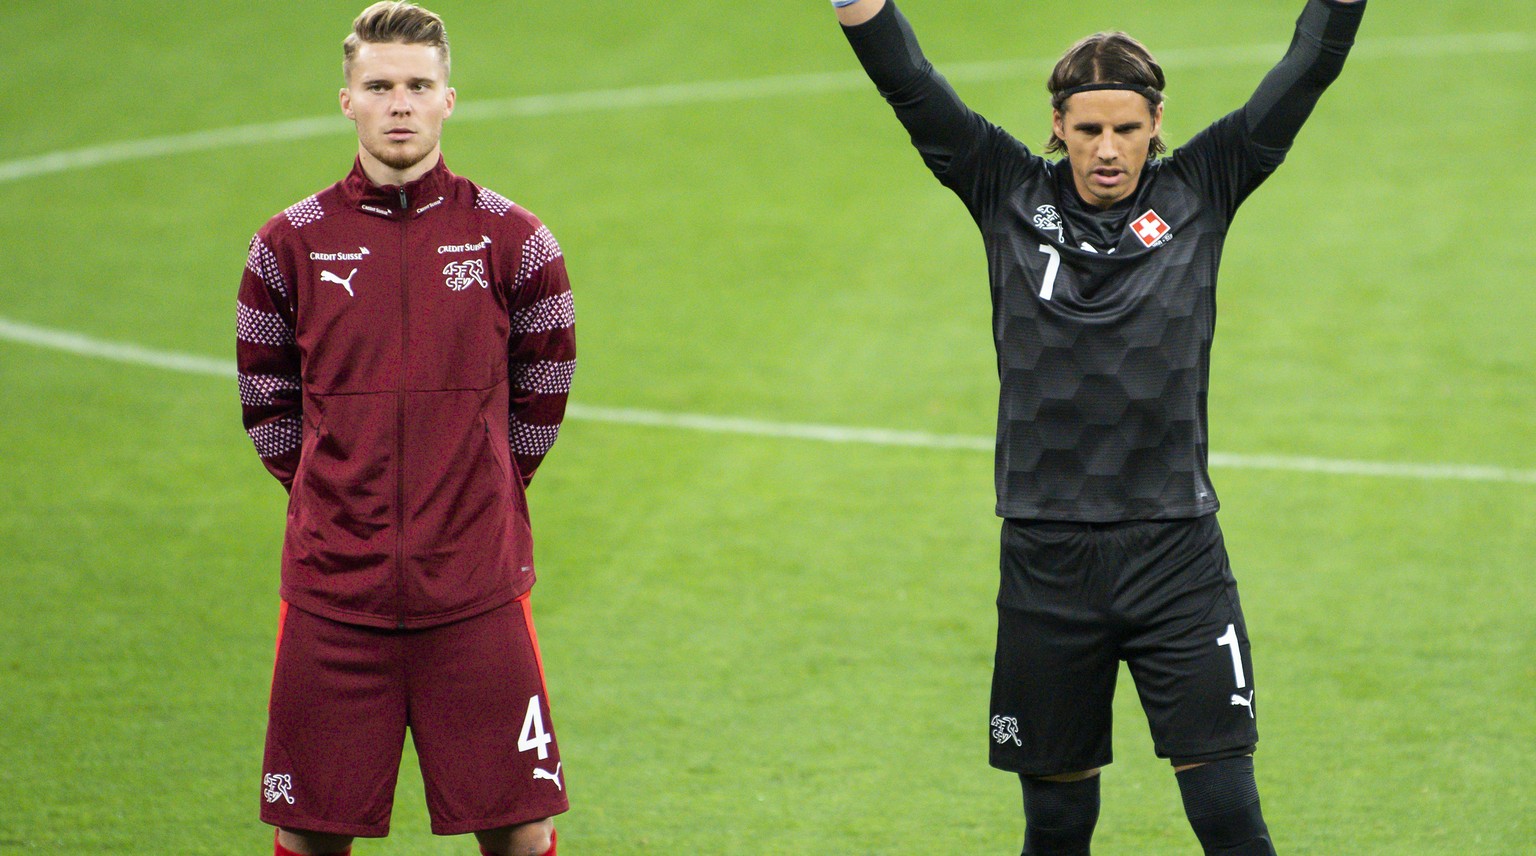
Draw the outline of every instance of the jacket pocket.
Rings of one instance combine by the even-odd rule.
[[[513,477],[512,469],[513,465],[508,444],[497,440],[496,434],[491,427],[488,417],[482,413],[480,419],[487,445],[501,477],[510,481]]]
[[[322,575],[351,574],[366,570],[369,576],[379,572],[393,557],[396,478],[395,396],[392,392],[319,396],[314,399],[318,412],[313,431],[306,431],[298,472],[291,495],[287,545],[298,566]]]
[[[303,410],[300,458],[289,492],[287,511],[287,516],[291,521],[299,507],[299,498],[308,480],[307,471],[313,461],[314,449],[321,439],[325,428],[325,412],[317,400]]]

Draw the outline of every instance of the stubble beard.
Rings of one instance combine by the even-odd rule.
[[[373,158],[392,170],[405,172],[421,163],[435,148],[435,141],[428,145],[418,147],[414,145],[402,147],[393,145],[386,139],[371,145],[364,141],[364,147]]]

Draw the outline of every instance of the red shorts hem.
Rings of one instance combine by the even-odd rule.
[[[377,825],[349,824],[310,818],[294,817],[278,817],[263,811],[260,816],[261,821],[272,826],[290,830],[350,836],[361,838],[383,838],[388,836],[389,824]]]
[[[552,818],[569,811],[569,802],[564,802],[555,807],[543,807],[532,810],[525,809],[482,820],[462,821],[451,823],[431,822],[431,832],[435,835],[443,836],[464,834],[520,825]]]

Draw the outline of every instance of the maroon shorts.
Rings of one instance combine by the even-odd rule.
[[[537,640],[526,597],[475,617],[423,630],[394,631],[339,623],[282,604],[263,771],[261,820],[289,829],[378,838],[387,834],[405,733],[409,728],[419,757],[433,833],[447,835],[491,829],[543,819],[568,810],[558,746],[554,737]]]

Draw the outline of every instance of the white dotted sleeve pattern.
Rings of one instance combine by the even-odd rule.
[[[576,363],[574,324],[575,313],[563,255],[551,232],[530,215],[522,220],[523,228],[517,246],[518,259],[505,269],[517,271],[509,287],[510,327],[508,365],[510,380],[509,425],[512,449],[520,473],[527,484],[557,438],[566,407]]]
[[[575,359],[567,361],[541,361],[520,365],[513,374],[513,384],[517,389],[545,395],[569,393],[576,365]]]
[[[283,298],[288,299],[291,293],[288,284],[281,271],[275,254],[261,239],[259,235],[252,239],[245,268],[257,276],[265,286]]]
[[[254,375],[240,374],[238,378],[242,405],[246,407],[257,407],[280,406],[283,401],[296,400],[301,393],[301,378],[296,375]]]
[[[567,291],[543,299],[522,310],[517,311],[512,318],[511,327],[514,334],[538,333],[572,327],[574,323],[574,305],[571,293]]]
[[[324,210],[317,196],[311,196],[297,203],[285,210],[284,215],[294,228],[299,228],[318,221],[324,217]]]
[[[284,486],[290,486],[297,467],[302,436],[302,410],[301,355],[297,342],[293,303],[296,297],[292,265],[287,264],[282,244],[287,227],[281,214],[252,239],[237,301],[236,350],[239,391],[243,423],[264,465]]]
[[[560,424],[546,425],[525,423],[513,417],[510,424],[511,445],[514,453],[522,458],[541,458],[547,454],[557,440],[560,429]]]
[[[259,456],[265,460],[279,459],[298,452],[302,444],[302,428],[301,417],[295,414],[285,416],[270,422],[250,427],[247,432],[253,442]]]
[[[248,306],[240,301],[237,305],[237,341],[246,343],[279,347],[295,345],[294,332],[280,314],[261,311]]]
[[[476,209],[488,211],[498,216],[504,216],[514,207],[514,203],[497,193],[486,188],[478,188],[475,206]]]
[[[563,257],[561,248],[547,227],[541,226],[523,244],[519,266],[514,282],[514,289],[520,289],[539,271],[552,260]]]

